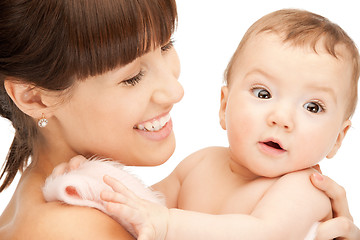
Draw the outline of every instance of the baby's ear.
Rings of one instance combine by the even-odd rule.
[[[347,132],[351,126],[351,121],[349,120],[347,120],[343,123],[342,128],[342,129],[339,133],[335,143],[332,149],[326,157],[329,158],[330,158],[334,157],[338,150],[341,146],[343,140],[346,135]]]
[[[229,90],[227,86],[223,86],[221,89],[221,98],[219,114],[220,124],[223,129],[226,130],[226,111],[228,96],[228,92]]]
[[[28,83],[25,83],[19,80],[7,78],[4,82],[4,86],[8,95],[9,95],[12,100],[20,110],[31,117],[38,119],[42,117],[42,113],[49,117],[48,103],[46,102],[45,91]]]

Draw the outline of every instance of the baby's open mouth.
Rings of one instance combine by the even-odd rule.
[[[266,141],[268,142],[264,142],[262,143],[270,147],[281,150],[285,150],[277,143],[272,141]]]

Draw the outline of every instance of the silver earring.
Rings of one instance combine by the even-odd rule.
[[[41,129],[42,128],[46,127],[48,123],[48,121],[45,117],[43,113],[42,112],[42,116],[40,120],[39,118],[38,125]]]

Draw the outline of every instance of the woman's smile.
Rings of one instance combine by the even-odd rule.
[[[168,137],[171,133],[173,124],[169,113],[166,113],[150,120],[141,123],[136,125],[133,127],[138,133],[147,138],[151,140],[160,141]]]
[[[169,113],[166,114],[141,123],[134,126],[134,129],[140,129],[138,130],[148,131],[152,132],[161,130],[170,120],[171,118]]]

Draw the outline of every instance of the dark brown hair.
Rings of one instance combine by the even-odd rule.
[[[304,10],[292,9],[283,9],[271,13],[264,16],[254,23],[247,31],[239,44],[237,49],[228,65],[224,75],[225,83],[228,84],[231,82],[231,76],[235,61],[237,60],[246,44],[250,39],[260,33],[265,32],[275,33],[282,38],[284,42],[288,42],[297,47],[306,47],[310,46],[316,53],[316,46],[321,40],[325,40],[322,43],[327,52],[336,58],[338,58],[340,53],[336,51],[336,45],[343,45],[350,55],[353,65],[353,73],[351,89],[349,89],[349,104],[346,113],[346,118],[352,117],[351,116],[355,110],[357,99],[357,88],[359,76],[359,52],[354,42],[341,27],[322,16]]]
[[[32,156],[34,149],[34,144],[40,134],[33,119],[19,110],[9,97],[4,88],[4,80],[9,79],[25,82],[44,89],[61,92],[71,87],[75,80],[80,80],[100,74],[131,62],[154,47],[163,45],[168,42],[175,28],[177,19],[176,5],[174,0],[20,0],[12,1],[0,0],[0,115],[10,120],[15,128],[15,136],[9,151],[0,179],[5,178],[0,188],[0,192],[6,188],[13,180],[17,172],[23,170],[27,165],[28,158]]]

